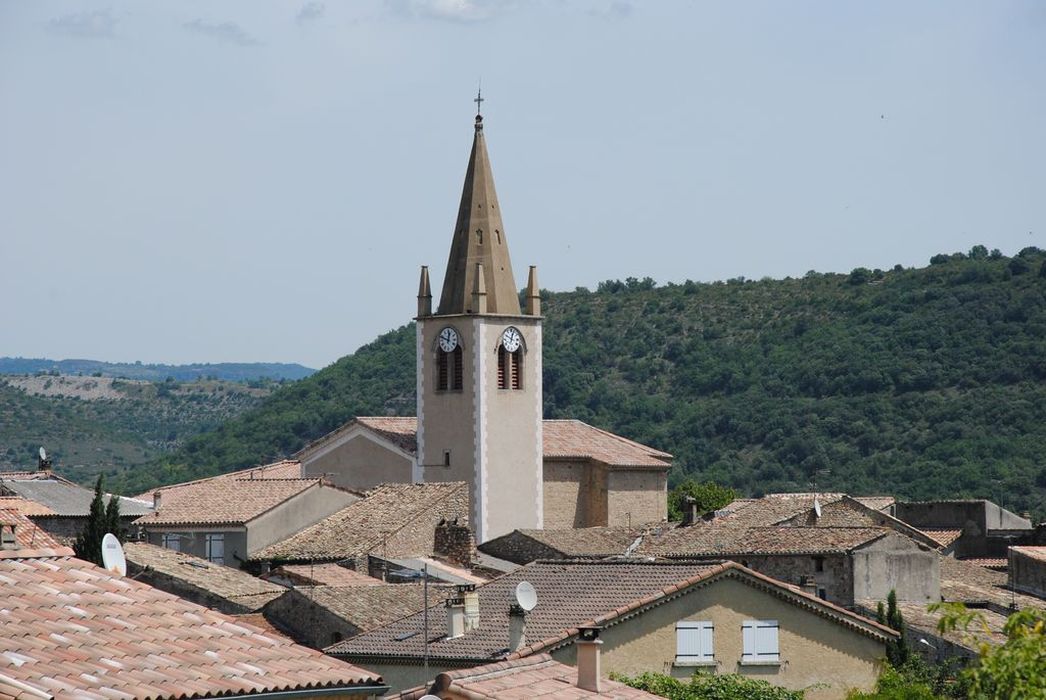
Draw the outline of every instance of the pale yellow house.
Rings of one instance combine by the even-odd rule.
[[[577,642],[583,631],[595,629],[601,641],[602,673],[637,674],[648,670],[687,678],[694,672],[737,673],[793,689],[805,689],[810,700],[842,699],[850,688],[872,689],[881,669],[887,642],[897,634],[875,622],[734,563],[620,560],[535,562],[479,588],[475,605],[479,615],[473,628],[457,626],[454,602],[429,609],[428,676],[423,669],[424,616],[420,613],[326,649],[327,653],[374,670],[395,690],[421,685],[435,673],[545,653],[558,662],[577,666]],[[522,618],[510,605],[515,587],[525,580],[536,589],[538,604]]]

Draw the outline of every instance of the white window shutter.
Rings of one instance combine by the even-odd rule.
[[[757,658],[756,622],[752,621],[745,621],[742,626],[743,648],[743,660],[751,660]]]
[[[705,661],[710,661],[714,659],[713,623],[709,622],[704,622],[700,628],[700,636],[701,658]]]
[[[677,647],[676,658],[677,663],[709,661],[714,659],[713,646],[713,623],[705,621],[681,621],[676,624]]]

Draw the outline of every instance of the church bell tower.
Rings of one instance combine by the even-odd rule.
[[[485,143],[482,116],[477,113],[473,143],[438,307],[434,314],[428,268],[422,267],[418,296],[417,335],[417,482],[468,481],[471,501],[471,525],[479,543],[518,529],[543,527],[542,368],[542,330],[536,268],[531,266],[522,309],[510,262],[507,240]]]

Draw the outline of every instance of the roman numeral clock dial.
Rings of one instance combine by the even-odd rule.
[[[457,348],[459,340],[457,332],[453,328],[447,327],[442,330],[439,335],[439,345],[442,350],[447,353],[452,352]]]

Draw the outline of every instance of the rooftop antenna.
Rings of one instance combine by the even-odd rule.
[[[116,536],[111,533],[106,533],[102,541],[102,560],[104,568],[108,571],[121,577],[125,577],[127,573],[127,568],[125,555],[122,546]]]

